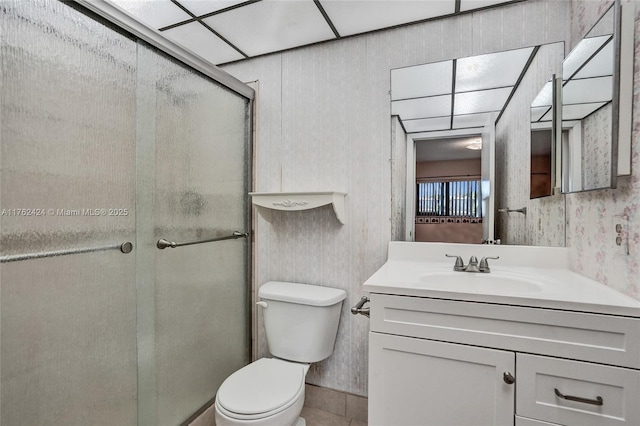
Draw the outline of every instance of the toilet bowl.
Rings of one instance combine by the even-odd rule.
[[[262,358],[231,374],[222,384],[217,393],[215,403],[215,420],[217,426],[305,426],[305,420],[299,417],[304,404],[305,390],[305,378],[311,363],[320,361],[330,356],[333,351],[338,328],[342,302],[346,296],[345,290],[313,285],[283,282],[269,282],[261,286],[258,293],[263,314],[266,338],[272,358]]]
[[[220,388],[215,401],[216,419],[216,426],[250,425],[255,426],[282,426],[289,425],[304,426],[305,422],[299,416],[304,404],[305,390],[305,377],[309,368],[309,364],[299,364],[273,358],[263,358],[237,371],[227,378]]]

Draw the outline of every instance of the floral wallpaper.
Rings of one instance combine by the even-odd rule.
[[[635,44],[633,108],[634,112],[632,136],[632,176],[618,177],[618,184],[616,189],[594,191],[567,195],[567,243],[570,253],[571,268],[575,271],[616,289],[640,301],[640,147],[638,143],[640,131],[640,14],[636,2],[630,2],[635,8]],[[612,2],[610,1],[596,1],[588,2],[573,0],[571,6],[571,41],[574,46]],[[624,226],[621,235],[623,241],[621,246],[616,245],[616,223]]]
[[[612,130],[611,122],[612,106],[609,104],[582,120],[582,163],[583,177],[582,188],[587,190],[592,189],[606,188],[611,186],[611,149],[609,144],[597,143],[600,141],[605,141],[610,139]]]
[[[497,208],[514,208],[527,207],[527,216],[516,213],[499,213],[496,219],[497,238],[501,238],[503,243],[550,246],[567,246],[572,270],[613,288],[640,301],[640,145],[638,141],[640,133],[640,12],[636,1],[621,0],[635,7],[635,39],[632,150],[632,175],[618,178],[617,188],[554,196],[531,200],[521,188],[528,188],[529,168],[500,167],[501,164],[526,164],[529,153],[528,114],[523,112],[545,81],[554,71],[552,61],[556,60],[545,45],[538,53],[512,101],[497,124],[496,153],[498,191]],[[569,52],[592,28],[613,2],[609,0],[588,1],[572,0],[570,4],[570,24],[567,36],[569,44],[564,51]],[[611,162],[605,144],[596,142],[607,140],[611,128],[595,116],[593,121],[584,125],[598,129],[592,136],[594,149],[584,155],[583,161],[586,169],[595,170],[597,164]],[[609,177],[591,173],[586,184],[601,187]],[[617,236],[621,236],[621,245],[616,244]],[[621,225],[621,233],[616,232],[616,225]]]

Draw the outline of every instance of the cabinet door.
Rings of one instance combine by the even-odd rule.
[[[505,383],[502,376],[506,372],[514,373],[515,355],[511,352],[370,332],[369,397],[369,425],[406,425],[469,426],[514,425],[514,385]]]

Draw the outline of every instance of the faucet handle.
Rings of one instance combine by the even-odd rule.
[[[479,267],[480,271],[482,272],[486,272],[486,273],[490,272],[490,268],[488,264],[488,259],[499,259],[499,256],[495,256],[497,257],[483,257],[480,262]]]
[[[455,271],[463,271],[464,269],[464,264],[462,258],[460,257],[462,256],[445,254],[446,257],[454,257],[456,258],[455,263],[453,269]]]

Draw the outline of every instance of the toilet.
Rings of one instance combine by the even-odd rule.
[[[216,395],[215,406],[215,421],[217,426],[305,426],[305,421],[300,415],[304,404],[305,392],[305,378],[311,363],[328,358],[333,352],[341,312],[342,302],[347,296],[344,290],[306,284],[272,281],[262,285],[258,291],[259,305],[262,309],[267,342],[272,358],[262,358],[236,371],[223,382]]]

